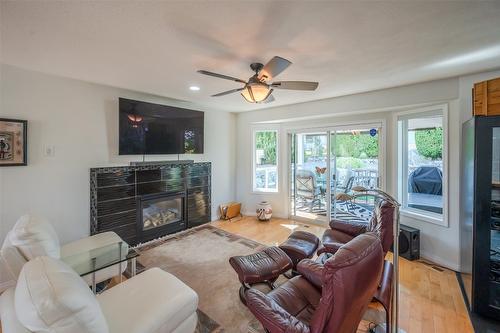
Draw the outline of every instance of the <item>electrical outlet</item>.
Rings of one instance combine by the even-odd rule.
[[[51,145],[45,145],[44,148],[43,155],[46,157],[54,157],[55,155],[55,146]]]

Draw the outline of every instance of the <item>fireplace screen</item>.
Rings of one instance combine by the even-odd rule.
[[[142,206],[142,216],[143,230],[147,230],[159,227],[178,222],[183,220],[182,209],[182,197],[165,197],[151,200],[143,201]]]

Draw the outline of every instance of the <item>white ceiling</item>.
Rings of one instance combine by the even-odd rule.
[[[500,67],[500,1],[447,1],[337,2],[315,1],[247,1],[227,1],[101,2],[76,1],[62,2],[1,1],[1,58],[4,63],[43,72],[190,101],[200,106],[236,112],[313,100],[476,72]],[[275,55],[285,57],[294,63],[277,79],[320,81],[320,86],[316,92],[275,91],[275,103],[263,105],[249,104],[238,94],[215,98],[209,95],[238,87],[237,83],[200,75],[195,70],[203,69],[247,79],[252,74],[248,66],[253,61],[265,62]],[[200,92],[192,92],[187,88],[192,85],[201,86]]]

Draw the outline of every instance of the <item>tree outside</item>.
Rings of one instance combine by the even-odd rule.
[[[363,132],[356,135],[349,133],[337,133],[335,141],[335,149],[337,157],[346,157],[366,159],[367,158],[378,158],[378,136],[372,136],[368,133],[363,133]]]
[[[420,129],[415,131],[415,143],[417,151],[420,155],[426,158],[433,160],[442,160],[443,136],[443,127],[435,127],[437,128],[425,129]]]
[[[263,165],[267,164],[276,165],[276,153],[277,135],[277,131],[260,131],[256,133],[255,141],[256,143],[256,149],[263,151],[260,163],[259,164]]]

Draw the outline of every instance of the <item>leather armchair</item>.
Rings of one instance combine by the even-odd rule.
[[[332,219],[329,224],[331,228],[324,232],[322,239],[322,246],[318,249],[317,254],[326,253],[334,253],[344,244],[348,242],[357,236],[366,232],[375,232],[380,238],[384,254],[385,255],[390,249],[393,243],[394,208],[390,203],[384,200],[380,200],[375,206],[373,215],[369,223],[345,221],[343,220]]]
[[[300,262],[297,269],[301,275],[289,280],[266,295],[258,290],[252,288],[246,292],[247,306],[269,333],[355,333],[367,307],[376,291],[381,277],[383,266],[383,252],[380,240],[377,235],[367,232],[353,239],[345,245],[341,246],[335,254],[322,265],[307,259]]]

